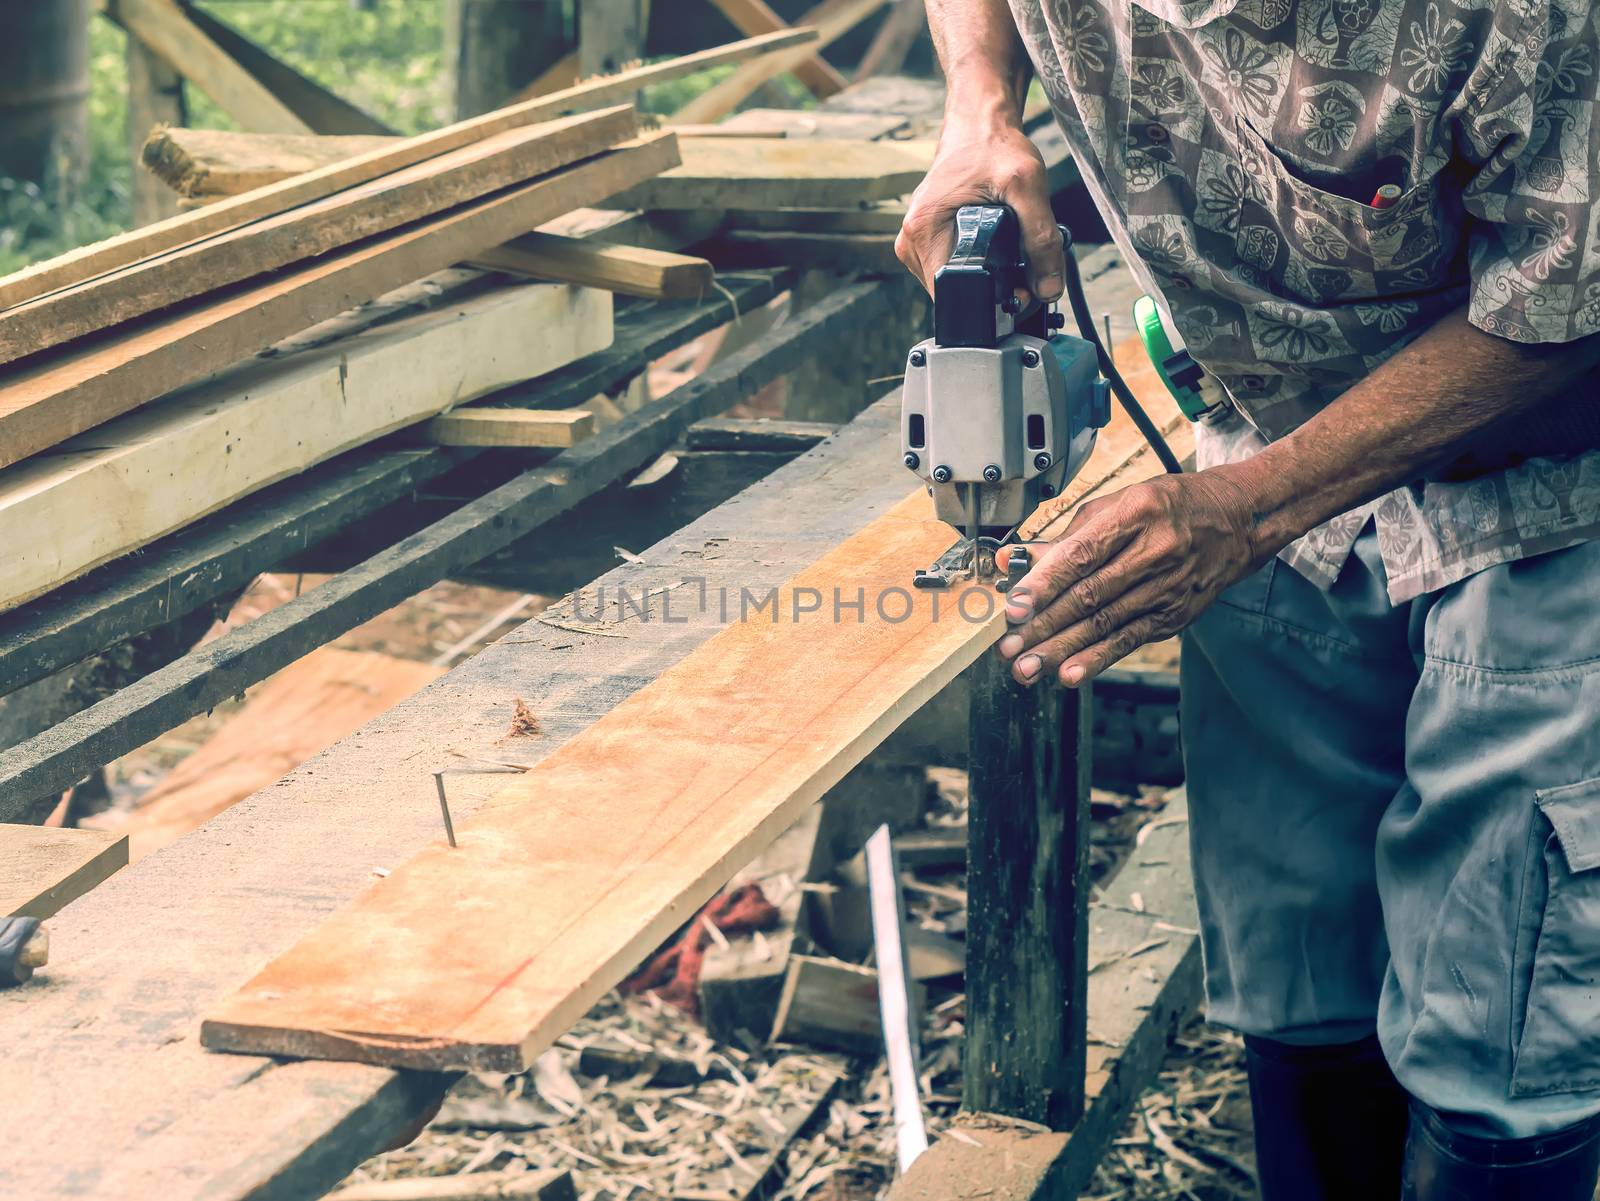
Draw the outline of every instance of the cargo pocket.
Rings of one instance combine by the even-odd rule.
[[[1517,1042],[1510,1092],[1514,1097],[1566,1093],[1600,1088],[1600,782],[1599,778],[1534,794],[1543,819],[1536,818],[1520,928],[1536,931],[1522,1027]],[[1544,884],[1542,916],[1527,912],[1539,902],[1538,880],[1542,873]],[[1514,969],[1520,977],[1528,960],[1520,954]]]

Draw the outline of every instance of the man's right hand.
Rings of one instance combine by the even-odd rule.
[[[964,206],[1003,204],[1012,208],[1018,218],[1033,298],[1048,302],[1059,299],[1064,287],[1063,241],[1050,206],[1046,168],[1036,147],[1016,122],[1008,117],[991,122],[958,123],[948,114],[931,170],[913,194],[895,245],[897,256],[932,294],[934,274],[948,262],[954,245],[956,212]]]

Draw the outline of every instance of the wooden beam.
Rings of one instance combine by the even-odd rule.
[[[199,30],[289,109],[311,132],[324,135],[381,135],[396,133],[391,127],[338,96],[269,53],[203,9],[186,4],[184,14]]]
[[[148,409],[119,419],[0,474],[0,531],[0,544],[12,546],[0,590],[0,609],[12,607],[250,493],[360,444],[448,409],[451,405],[538,376],[610,343],[610,295],[552,285],[520,285],[309,349],[246,363]]]
[[[470,265],[529,278],[571,283],[649,299],[697,299],[710,291],[715,276],[711,265],[706,259],[671,252],[536,232],[471,256]]]
[[[716,129],[728,137],[740,134],[770,136],[778,134],[789,137],[823,137],[839,139],[877,140],[908,127],[910,120],[899,114],[891,113],[836,111],[819,109],[747,108],[712,126],[674,125],[682,131],[693,129]]]
[[[132,812],[100,819],[105,830],[126,840],[125,859],[133,863],[200,827],[232,805],[271,784],[443,674],[443,668],[379,653],[323,646],[263,683],[228,722],[146,793]]]
[[[576,1192],[570,1171],[563,1169],[550,1171],[512,1170],[471,1173],[447,1176],[406,1177],[348,1185],[329,1195],[328,1201],[576,1201]]]
[[[138,175],[139,180],[154,178],[182,196],[209,198],[242,194],[392,144],[393,138],[365,135],[265,134],[166,126],[154,129],[139,149],[139,158],[146,170]]]
[[[680,142],[683,163],[615,199],[618,207],[644,209],[748,208],[763,209],[804,207],[838,208],[884,200],[910,192],[922,179],[933,159],[931,142],[867,142],[840,139],[684,138]]]
[[[58,346],[191,298],[346,247],[589,158],[635,135],[637,127],[632,108],[621,106],[500,134],[349,190],[0,312],[0,364]]]
[[[54,828],[31,825],[0,824],[0,917],[30,917],[43,920],[53,916],[66,905],[92,889],[129,863],[127,837],[117,832]]]
[[[1030,1201],[1079,1196],[1088,1186],[1099,1161],[1144,1089],[1156,1080],[1175,1030],[1197,1010],[1201,991],[1201,969],[1191,875],[1185,800],[1181,793],[1171,793],[1166,807],[1090,911],[1087,1001],[1090,1034],[1084,1114],[1071,1133],[1035,1133],[980,1114],[954,1125],[960,1137],[941,1137],[889,1191],[887,1201],[959,1201],[976,1195],[971,1182],[981,1181],[984,1201]]]
[[[812,31],[797,30],[749,39],[580,84],[568,89],[393,143],[268,187],[70,252],[0,279],[0,308],[5,308],[239,225],[303,205],[506,130],[553,119],[565,113],[588,110],[627,100],[643,88],[723,63],[737,61],[814,40]]]
[[[185,78],[210,96],[227,114],[249,129],[271,132],[314,132],[309,125],[201,30],[186,11],[172,0],[106,0],[105,12]]]
[[[910,51],[927,26],[924,0],[896,0],[894,5],[863,56],[856,73],[856,78],[863,80],[878,75],[892,75],[900,72]]]
[[[457,117],[468,117],[532,97],[516,94],[530,79],[547,74],[547,68],[562,58],[571,45],[566,0],[448,0],[446,46],[451,53],[450,73],[454,86],[454,110]],[[551,91],[578,82],[575,68],[569,78],[552,86]]]
[[[578,73],[580,78],[615,73],[640,60],[643,54],[650,9],[650,0],[579,0],[577,8],[578,52]]]
[[[912,573],[947,549],[952,536],[920,489],[770,595],[773,610],[731,625],[506,788],[489,811],[458,829],[459,846],[426,849],[209,1012],[201,1033],[211,1048],[437,1069],[523,1070],[579,1014],[718,889],[733,869],[786,827],[905,718],[986,649],[1005,627],[994,589],[977,584],[937,595],[908,587]],[[1131,447],[1110,470],[1091,463],[1066,494],[1079,501],[1101,482],[1152,475],[1151,458]],[[863,619],[828,620],[829,597],[855,598],[865,599]],[[472,897],[474,921],[463,926],[438,899]],[[1183,422],[1168,398],[1154,409],[1158,424],[1174,429]],[[752,720],[771,697],[783,697],[781,721]],[[719,730],[717,754],[706,756],[700,739],[707,728]],[[823,611],[804,613],[814,595]]]
[[[896,235],[904,220],[906,209],[903,201],[895,199],[860,208],[823,208],[733,209],[727,213],[727,227],[731,230],[757,232],[777,232]]]
[[[309,326],[505,240],[573,208],[597,200],[659,171],[678,157],[669,138],[651,137],[505,192],[498,193],[388,235],[339,250],[260,282],[158,313],[58,351],[34,356],[12,369],[9,382],[0,391],[0,467],[16,461],[260,351]]]
[[[779,31],[790,27],[764,0],[711,0],[712,4],[743,34],[754,35]],[[796,78],[820,101],[843,90],[847,83],[845,77],[819,54],[813,54],[795,64],[791,69]]]
[[[1020,686],[1011,677],[1010,664],[986,654],[973,666],[969,753],[966,1008],[962,1107],[1038,1123],[1055,1130],[1069,1129],[1082,1113],[1085,1042],[1085,1004],[1090,708],[1086,690]]]
[[[812,58],[882,6],[887,0],[825,0],[800,18],[796,26],[815,29],[817,36],[815,46],[801,50],[793,50],[745,63],[726,79],[708,89],[680,109],[671,120],[675,122],[698,123],[716,121],[732,112],[766,82]]]
[[[182,77],[134,37],[127,37],[125,53],[127,76],[127,136],[133,162],[138,163],[142,149],[154,129],[185,125],[187,116]],[[176,215],[177,208],[173,194],[147,172],[135,170],[130,181],[133,221],[137,227]]]
[[[443,446],[559,449],[575,445],[593,434],[594,422],[592,413],[584,410],[547,410],[489,407],[466,407],[431,419],[420,427],[417,437],[430,444]]]
[[[852,1054],[876,1056],[884,1051],[884,1037],[878,1001],[879,986],[875,970],[835,959],[803,955],[790,955],[769,1041],[845,1051]]]

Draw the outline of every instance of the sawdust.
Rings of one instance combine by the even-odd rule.
[[[539,719],[522,697],[516,697],[514,703],[514,711],[506,738],[508,739],[529,736],[537,736],[543,733]]]

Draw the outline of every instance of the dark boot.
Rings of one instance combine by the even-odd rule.
[[[1389,1069],[1375,1035],[1348,1045],[1299,1046],[1248,1036],[1245,1040],[1261,1198],[1267,1201],[1394,1201],[1400,1196],[1401,1169],[1408,1119],[1408,1099]]]
[[[1591,1201],[1600,1175],[1600,1116],[1544,1136],[1504,1140],[1467,1136],[1451,1130],[1433,1109],[1413,1100],[1410,1133],[1406,1147],[1402,1201]]]

